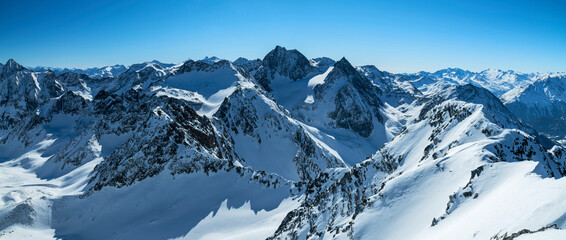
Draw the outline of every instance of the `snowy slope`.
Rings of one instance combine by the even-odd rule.
[[[190,232],[203,218],[216,223],[228,217],[221,214],[227,209],[238,209],[242,221],[250,221],[264,224],[267,218],[276,224],[285,216],[280,213],[285,212],[294,206],[294,200],[289,197],[289,186],[281,184],[276,187],[268,187],[263,183],[253,179],[254,175],[250,173],[238,173],[236,169],[214,173],[196,172],[192,174],[176,175],[167,174],[163,173],[125,188],[107,188],[93,193],[85,198],[80,198],[69,196],[55,202],[52,225],[56,230],[56,236],[64,238],[95,239],[165,239],[181,237]],[[267,233],[254,233],[260,236],[266,237],[277,227],[272,224]],[[250,229],[253,225],[242,225],[242,229]],[[254,236],[249,232],[240,235],[241,240],[248,234]],[[254,215],[259,212],[264,215],[258,217]]]
[[[171,76],[167,77],[163,85],[166,89],[170,88],[183,90],[198,93],[197,97],[204,105],[199,109],[199,113],[211,116],[214,114],[224,99],[234,91],[238,82],[250,82],[249,76],[241,69],[226,60],[218,61],[212,63],[200,62],[195,62],[191,60],[186,62]]]
[[[384,127],[385,120],[380,108],[387,106],[380,100],[381,91],[379,87],[374,85],[370,80],[362,75],[345,59],[335,62],[328,58],[319,58],[308,61],[306,57],[296,50],[289,50],[278,46],[267,54],[262,61],[261,66],[255,70],[254,78],[261,87],[268,92],[270,97],[290,112],[292,117],[301,122],[310,133],[334,150],[347,164],[352,165],[367,157],[373,153],[399,130],[398,125],[389,130]],[[410,104],[413,98],[407,96],[407,103]],[[399,105],[395,98],[395,108]],[[390,78],[382,81],[392,81]],[[388,108],[388,112],[395,111]],[[393,123],[389,125],[397,125]]]
[[[121,64],[117,64],[110,66],[98,67],[82,69],[78,68],[59,68],[38,66],[36,67],[30,67],[28,68],[34,71],[39,72],[51,71],[58,75],[69,73],[84,74],[91,78],[95,79],[114,78],[118,77],[132,67],[139,64],[135,64],[129,67]],[[177,65],[170,63],[165,63],[155,60],[142,63],[145,64],[153,64],[158,65],[163,68],[171,68]]]
[[[479,234],[479,239],[488,239],[497,234],[518,232],[524,228],[533,230],[559,222],[565,210],[563,204],[558,204],[562,194],[556,193],[551,186],[541,189],[529,188],[530,193],[544,192],[543,196],[532,197],[523,204],[533,204],[543,199],[559,209],[556,214],[547,215],[543,208],[522,215],[522,221],[517,221],[518,204],[508,204],[503,208],[496,208],[506,201],[517,201],[514,194],[505,195],[491,189],[498,189],[496,184],[503,184],[514,179],[525,185],[515,187],[521,189],[535,185],[540,187],[544,186],[544,181],[559,182],[548,178],[554,174],[561,177],[564,173],[563,160],[553,159],[534,138],[519,130],[505,129],[500,124],[504,122],[512,124],[512,117],[501,113],[491,104],[468,103],[458,100],[468,96],[460,96],[467,91],[457,88],[433,100],[431,109],[424,107],[414,114],[412,123],[405,130],[366,161],[355,166],[351,170],[330,171],[316,179],[307,187],[306,196],[300,207],[288,215],[273,237],[278,238],[367,239],[470,239]],[[473,214],[478,211],[486,212],[485,216],[494,216],[493,221],[485,221],[490,217],[478,216],[464,221],[452,216],[467,211]],[[475,202],[499,198],[505,198],[481,204]],[[505,174],[497,174],[513,167],[517,168]],[[524,177],[532,171],[541,175]],[[533,160],[523,162],[526,155],[530,155]],[[528,219],[538,216],[546,216],[533,221]],[[460,224],[457,228],[450,228],[450,224]],[[492,95],[492,101],[498,100]],[[473,204],[474,208],[466,208]]]
[[[406,74],[399,77],[411,83],[421,91],[426,94],[432,94],[443,90],[448,87],[460,85],[470,84],[488,89],[502,100],[509,109],[521,119],[548,137],[559,142],[564,142],[566,134],[562,126],[564,123],[564,107],[561,98],[564,87],[562,83],[566,73],[521,73],[510,70],[506,71],[491,69],[485,70],[477,73],[456,68],[448,68],[433,73],[421,72],[414,74]]]
[[[203,62],[209,64],[213,64],[218,62],[222,60],[222,59],[219,58],[215,56],[210,57],[206,56],[206,57],[202,59],[197,61],[198,62]]]
[[[381,145],[387,141],[386,130],[384,126],[385,119],[379,109],[385,106],[380,98],[381,90],[370,81],[357,72],[347,60],[344,58],[337,62],[320,77],[321,80],[311,79],[312,93],[308,101],[304,101],[293,108],[294,116],[298,119],[316,128],[319,135],[323,136],[331,147],[337,150],[340,155],[351,165],[357,162],[351,158],[364,159],[378,149]]]
[[[116,77],[118,76],[127,70],[126,66],[117,64],[112,66],[99,67],[83,69],[74,68],[70,69],[66,68],[39,67],[29,68],[35,71],[41,72],[50,70],[57,74],[57,75],[65,73],[73,73],[84,74],[92,78],[100,79],[110,77]]]
[[[502,100],[509,109],[520,118],[531,125],[538,130],[557,140],[563,140],[566,136],[566,132],[562,126],[565,122],[564,119],[566,115],[566,75],[552,75],[548,77],[541,79],[533,83],[510,91],[501,96]]]
[[[558,73],[522,73],[509,70],[505,71],[496,69],[489,69],[478,72],[473,72],[457,68],[447,68],[432,73],[426,72],[422,72],[406,75],[423,93],[434,93],[446,86],[471,84],[485,88],[495,94],[496,96],[500,96],[509,91],[529,84],[537,80]]]
[[[528,121],[538,118],[547,117],[558,117],[564,115],[566,111],[565,105],[566,99],[566,75],[562,76],[558,76],[545,78],[523,87],[508,92],[501,97],[503,102],[513,111],[517,113],[521,113],[519,116],[525,120]]]
[[[374,84],[378,86],[382,91],[385,102],[389,103],[395,106],[405,103],[410,103],[414,101],[416,97],[422,95],[420,92],[411,82],[400,76],[383,71],[372,65],[365,65],[367,66],[356,67],[357,71],[364,76]]]
[[[202,219],[226,206],[240,208],[245,204],[251,204],[246,212],[254,222],[280,222],[293,200],[286,200],[286,208],[277,208],[280,202],[290,197],[291,182],[279,176],[242,167],[228,142],[218,135],[213,124],[207,117],[199,115],[193,108],[200,104],[160,94],[163,87],[140,87],[147,82],[163,84],[158,67],[147,63],[135,68],[116,81],[129,80],[110,84],[114,89],[98,89],[93,99],[85,98],[59,84],[60,91],[47,96],[51,88],[43,87],[48,83],[59,83],[54,73],[34,73],[11,63],[3,82],[9,84],[29,83],[31,87],[9,89],[3,109],[17,109],[23,122],[6,122],[13,130],[2,136],[3,162],[1,168],[7,180],[2,187],[1,235],[15,240],[24,235],[48,239],[54,237],[89,239],[171,238],[184,236]],[[69,78],[67,73],[61,80],[72,88],[82,84],[81,78]],[[107,202],[114,199],[124,199],[115,203],[116,209],[124,209],[124,214],[115,215],[116,211],[108,210]],[[180,201],[185,201],[190,196],[194,202],[178,210],[170,207]],[[147,212],[136,216],[131,207],[137,200]],[[186,187],[190,183],[197,187],[192,191],[184,191],[174,194],[170,191]],[[218,179],[217,194],[209,191],[214,186],[197,183],[211,183]],[[150,198],[138,197],[153,191],[150,189],[162,189]],[[37,111],[20,102],[44,105]],[[14,99],[13,89],[21,90],[20,98]],[[233,197],[229,197],[225,188],[233,189]],[[262,211],[262,217],[254,217],[256,211]],[[194,216],[191,223],[185,220],[186,216]],[[140,218],[154,228],[139,223]],[[164,220],[157,225],[153,218]],[[220,172],[217,178],[208,175]],[[204,208],[201,203],[207,203],[210,207]],[[196,191],[201,198],[193,198]],[[168,231],[154,231],[166,227]],[[167,218],[173,212],[177,217]],[[206,188],[210,195],[203,194]]]
[[[284,109],[272,100],[264,96],[257,87],[244,85],[237,88],[222,104],[214,116],[217,128],[233,141],[235,152],[244,160],[245,164],[259,170],[275,173],[288,179],[297,181],[302,180],[307,181],[313,178],[326,168],[334,168],[347,166],[335,151],[314,136],[299,122],[292,119]]]
[[[277,46],[261,60],[238,59],[233,62],[212,57],[175,65],[156,61],[133,64],[122,73],[101,78],[77,72],[32,71],[11,60],[2,66],[0,83],[0,239],[427,239],[561,239],[565,236],[566,150],[527,125],[521,114],[534,112],[536,118],[561,102],[562,77],[550,74],[521,74],[510,71],[489,70],[478,73],[455,69],[409,75],[387,73],[374,66],[353,66],[344,58],[336,62],[328,57],[309,59],[298,51]],[[511,104],[520,103],[535,110],[517,112]],[[497,98],[508,89],[515,89],[503,95],[505,105]]]

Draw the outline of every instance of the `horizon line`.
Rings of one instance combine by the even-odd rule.
[[[262,58],[253,58],[239,57],[234,60],[231,60],[215,56],[206,56],[200,59],[186,58],[188,59],[180,62],[176,62],[163,61],[155,59],[151,60],[136,62],[129,64],[125,64],[121,63],[101,65],[84,67],[68,67],[52,66],[42,65],[32,66],[20,64],[20,62],[12,58],[5,61],[0,61],[0,64],[5,65],[8,61],[13,60],[28,69],[36,71],[33,68],[44,68],[52,70],[85,70],[98,68],[99,69],[107,67],[120,66],[124,66],[127,70],[133,65],[138,64],[154,62],[156,61],[163,64],[172,64],[177,65],[182,64],[191,60],[196,62],[204,60],[207,58],[217,58],[220,60],[226,60],[232,63],[238,59],[243,58],[250,61],[257,60],[262,61]],[[505,69],[489,67],[478,71],[471,70],[459,67],[451,66],[442,68],[432,71],[421,70],[413,72],[397,72],[386,70],[384,70],[376,65],[372,64],[361,64],[363,65],[351,64],[355,67],[368,66],[373,66],[379,69],[378,70],[396,74],[415,74],[423,72],[429,73],[433,73],[444,70],[453,69],[467,71],[473,73],[479,73],[491,70],[496,70],[504,72],[513,72],[521,74],[565,73],[566,71],[545,71],[525,72],[512,69]],[[306,58],[309,60],[313,60],[317,58],[328,58],[336,62],[335,58],[327,57],[322,57]],[[295,49],[288,49],[291,50],[299,50]]]

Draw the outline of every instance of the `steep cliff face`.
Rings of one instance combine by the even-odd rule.
[[[318,112],[324,114],[333,120],[330,124],[340,128],[349,129],[364,137],[369,137],[373,130],[375,122],[383,123],[384,119],[379,112],[379,108],[384,105],[379,97],[382,93],[380,89],[373,85],[365,78],[359,74],[347,60],[344,58],[334,64],[334,67],[325,79],[323,84],[316,85],[313,90],[314,92],[315,108],[325,104],[334,104],[334,110],[329,112]]]
[[[218,138],[211,123],[207,118],[200,116],[188,105],[174,99],[162,99],[162,104],[149,105],[145,110],[131,114],[136,114],[135,123],[132,127],[129,139],[111,154],[93,170],[97,173],[91,178],[92,190],[100,190],[103,186],[123,187],[156,175],[164,171],[167,165],[172,173],[181,173],[185,171],[184,166],[194,161],[210,161],[223,159],[222,151],[220,146],[223,140]],[[141,97],[140,101],[148,100]]]
[[[259,170],[276,173],[288,179],[299,181],[310,181],[326,168],[346,167],[346,165],[334,151],[310,134],[301,123],[291,118],[286,110],[270,99],[261,94],[260,89],[241,86],[227,97],[215,115],[217,128],[232,140],[236,153],[245,160],[245,164]]]
[[[538,118],[542,118],[546,117],[550,118],[563,116],[566,112],[566,77],[562,76],[557,77],[549,77],[538,81],[517,90],[509,92],[502,96],[502,99],[507,107],[516,114],[526,121],[530,121]]]
[[[5,129],[19,121],[32,115],[36,114],[36,110],[52,98],[60,96],[64,90],[61,84],[55,78],[54,73],[39,74],[25,68],[20,65],[13,60],[9,60],[5,65],[1,74],[0,99],[2,124],[1,128]]]
[[[276,48],[267,54],[262,61],[261,67],[257,70],[254,76],[262,87],[268,91],[272,90],[270,85],[274,78],[281,77],[287,78],[292,81],[296,81],[305,77],[315,69],[307,58],[297,50],[288,50],[285,48],[277,45]]]
[[[566,137],[566,133],[562,127],[566,113],[566,76],[562,75],[553,75],[530,84],[513,90],[506,93],[501,97],[506,106],[510,110],[521,119],[546,135],[558,141],[563,141]]]

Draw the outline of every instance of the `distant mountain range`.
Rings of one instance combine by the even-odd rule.
[[[309,59],[300,52],[277,46],[262,59],[251,60],[239,58],[233,62],[215,57],[175,64],[165,64],[158,61],[84,69],[25,68],[12,59],[0,67],[0,239],[399,239],[566,239],[566,157],[563,144],[566,137],[566,73],[521,73],[489,69],[478,73],[455,68],[444,69],[433,73],[395,74],[380,70],[375,66],[353,66],[345,57],[336,61],[325,57]]]
[[[490,69],[479,72],[473,72],[456,68],[448,68],[431,73],[427,72],[421,72],[414,74],[407,74],[407,78],[411,82],[423,92],[434,92],[447,86],[469,84],[471,84],[485,88],[489,90],[498,97],[513,89],[530,84],[538,80],[553,76],[565,76],[566,73],[521,73],[510,70],[505,71],[494,69]]]

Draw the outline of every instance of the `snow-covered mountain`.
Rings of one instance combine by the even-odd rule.
[[[73,68],[60,68],[37,66],[39,67],[31,67],[28,69],[38,72],[43,72],[51,70],[58,75],[69,72],[74,73],[83,74],[88,76],[93,79],[112,78],[118,77],[136,65],[140,66],[140,64],[135,64],[128,67],[124,65],[117,64],[112,66],[98,67],[89,68],[85,69]],[[166,69],[171,68],[178,64],[164,63],[157,60],[152,61],[143,63],[144,64],[151,64],[158,65],[162,68]]]
[[[419,72],[415,74],[409,74],[405,76],[420,90],[424,93],[434,93],[447,86],[471,84],[482,87],[487,89],[497,96],[500,96],[509,91],[519,87],[527,85],[537,80],[550,75],[549,73],[522,73],[509,70],[505,71],[496,69],[489,69],[478,72],[473,72],[457,68],[447,68],[432,73],[426,72]]]
[[[477,74],[455,69],[443,73],[407,75],[389,73],[372,66],[352,66],[347,59],[308,58],[298,51],[278,46],[261,59],[251,60],[240,58],[233,62],[214,57],[172,65],[154,61],[131,65],[120,74],[100,77],[79,72],[28,69],[11,60],[2,66],[0,80],[0,238],[13,239],[411,239],[561,239],[565,237],[566,157],[563,149],[526,124],[507,101],[503,104],[493,92],[496,87],[492,80],[500,79],[500,92],[535,80],[513,72],[484,72]],[[561,96],[558,89],[542,90],[535,89],[518,93],[515,102],[525,102],[522,96],[532,91],[544,99]]]
[[[493,69],[485,70],[477,73],[456,68],[448,68],[433,73],[421,72],[414,74],[405,74],[401,75],[402,79],[413,84],[416,87],[424,94],[433,94],[449,87],[470,84],[487,89],[500,98],[511,111],[523,121],[530,125],[543,134],[552,139],[563,143],[566,142],[566,128],[563,127],[566,116],[566,106],[564,103],[564,88],[563,84],[566,73],[519,73],[511,70],[505,71]]]
[[[348,169],[329,170],[309,184],[300,207],[289,213],[273,237],[279,238],[386,239],[488,239],[529,229],[537,230],[541,226],[563,223],[559,220],[564,210],[548,215],[544,208],[549,210],[561,202],[562,193],[558,194],[552,193],[540,198],[531,196],[540,191],[531,187],[547,184],[539,177],[564,176],[563,160],[547,152],[535,139],[522,131],[511,129],[520,125],[516,118],[502,110],[503,106],[489,91],[468,85],[451,88],[424,101],[423,105],[412,112],[411,120],[406,129],[385,145],[369,159]],[[518,211],[514,206],[530,206],[538,201],[544,202],[542,209],[526,213]],[[525,177],[531,170],[541,175]],[[513,181],[512,187],[506,188],[508,181]],[[477,97],[471,97],[468,93],[477,93]]]
[[[213,64],[222,60],[222,59],[219,58],[215,56],[210,57],[206,56],[206,57],[200,60],[198,60],[198,62],[202,62],[210,64]]]
[[[520,118],[542,132],[558,140],[566,140],[566,128],[563,127],[566,119],[566,74],[552,74],[531,84],[517,88],[506,93],[501,98],[502,100],[509,109]]]
[[[127,70],[127,66],[117,64],[112,66],[98,67],[83,69],[74,68],[68,69],[70,68],[65,68],[39,67],[34,67],[29,69],[39,72],[46,71],[50,70],[57,74],[61,74],[63,73],[70,72],[82,74],[85,74],[92,78],[96,78],[98,79],[108,77],[116,77]]]

